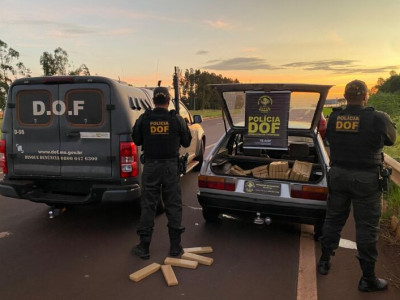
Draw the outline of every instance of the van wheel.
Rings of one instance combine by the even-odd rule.
[[[217,222],[220,220],[219,217],[220,213],[218,210],[211,208],[203,207],[202,212],[203,218],[208,222]]]
[[[200,171],[200,169],[201,169],[204,157],[205,149],[205,142],[206,141],[202,140],[200,152],[198,156],[197,155],[196,159],[199,163],[192,169],[195,171]]]

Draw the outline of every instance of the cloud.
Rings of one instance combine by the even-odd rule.
[[[195,54],[198,55],[204,55],[209,53],[209,51],[204,50],[200,50]]]
[[[377,73],[386,72],[395,69],[399,68],[399,66],[388,66],[378,67],[374,68],[357,65],[358,61],[356,60],[319,60],[321,61],[297,62],[282,65],[282,67],[289,68],[300,68],[307,71],[320,71],[318,70],[326,71],[330,71],[334,73],[342,74],[361,73],[366,73],[364,74],[373,73]]]
[[[112,36],[130,34],[133,32],[133,28],[121,28],[103,29],[98,27],[84,26],[79,24],[63,22],[51,21],[46,21],[35,19],[28,19],[24,20],[14,20],[10,22],[13,24],[31,27],[30,26],[44,27],[43,32],[47,32],[50,36],[58,38],[67,38],[81,36]]]
[[[265,62],[265,60],[257,57],[239,57],[225,60],[218,60],[208,61],[209,65],[203,67],[207,69],[222,70],[251,70],[263,69],[272,70],[281,68],[279,67],[275,67],[270,65]]]
[[[223,21],[219,20],[215,21],[207,20],[203,22],[207,23],[206,24],[214,28],[221,29],[228,29],[232,27],[231,25]]]

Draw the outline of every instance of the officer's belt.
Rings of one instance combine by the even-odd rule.
[[[355,171],[372,172],[376,172],[380,170],[380,166],[356,166],[352,165],[352,166],[336,164],[332,164],[331,167],[343,169],[351,171]]]

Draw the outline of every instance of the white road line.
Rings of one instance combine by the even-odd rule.
[[[340,247],[349,249],[353,249],[357,250],[357,246],[356,243],[350,240],[342,239],[340,239],[339,246]]]
[[[213,143],[213,144],[206,146],[206,149],[208,149],[215,146],[216,144],[217,143]]]
[[[3,238],[7,237],[11,235],[11,233],[7,232],[0,232],[0,239]]]
[[[317,285],[316,271],[315,250],[315,242],[313,238],[313,225],[307,225],[301,224],[301,231],[299,251],[299,264],[298,273],[297,296],[297,300],[318,300]]]

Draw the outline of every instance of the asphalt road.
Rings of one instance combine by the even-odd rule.
[[[299,255],[304,237],[301,233],[302,227],[298,224],[279,223],[274,222],[269,226],[259,226],[247,221],[226,217],[218,224],[206,224],[196,197],[197,185],[197,173],[191,172],[181,179],[184,205],[184,216],[183,223],[186,228],[183,238],[183,247],[211,246],[215,252],[205,255],[214,258],[213,266],[201,265],[196,269],[173,268],[180,285],[168,288],[160,271],[138,282],[133,282],[128,278],[130,274],[154,262],[162,264],[168,253],[169,246],[165,214],[158,216],[151,246],[151,258],[146,262],[129,253],[138,240],[135,231],[140,217],[134,204],[107,204],[71,208],[53,220],[47,217],[48,206],[0,196],[0,300],[35,299],[66,299],[70,300],[87,299],[103,300],[108,299],[283,299],[298,299]],[[356,250],[350,248],[355,233],[350,219],[342,237],[350,241],[336,252],[331,273],[327,276],[316,276],[314,271],[303,276],[313,275],[318,299],[400,299],[400,290],[391,285],[387,292],[368,295],[358,292],[357,288],[360,272],[355,256]],[[400,277],[400,269],[395,252],[381,241],[379,263],[377,267],[378,274],[385,278]],[[207,151],[215,143],[223,131],[223,125],[220,120],[212,119],[203,123],[207,136]],[[318,257],[320,252],[319,243],[313,243],[314,251],[303,253],[306,257]]]

